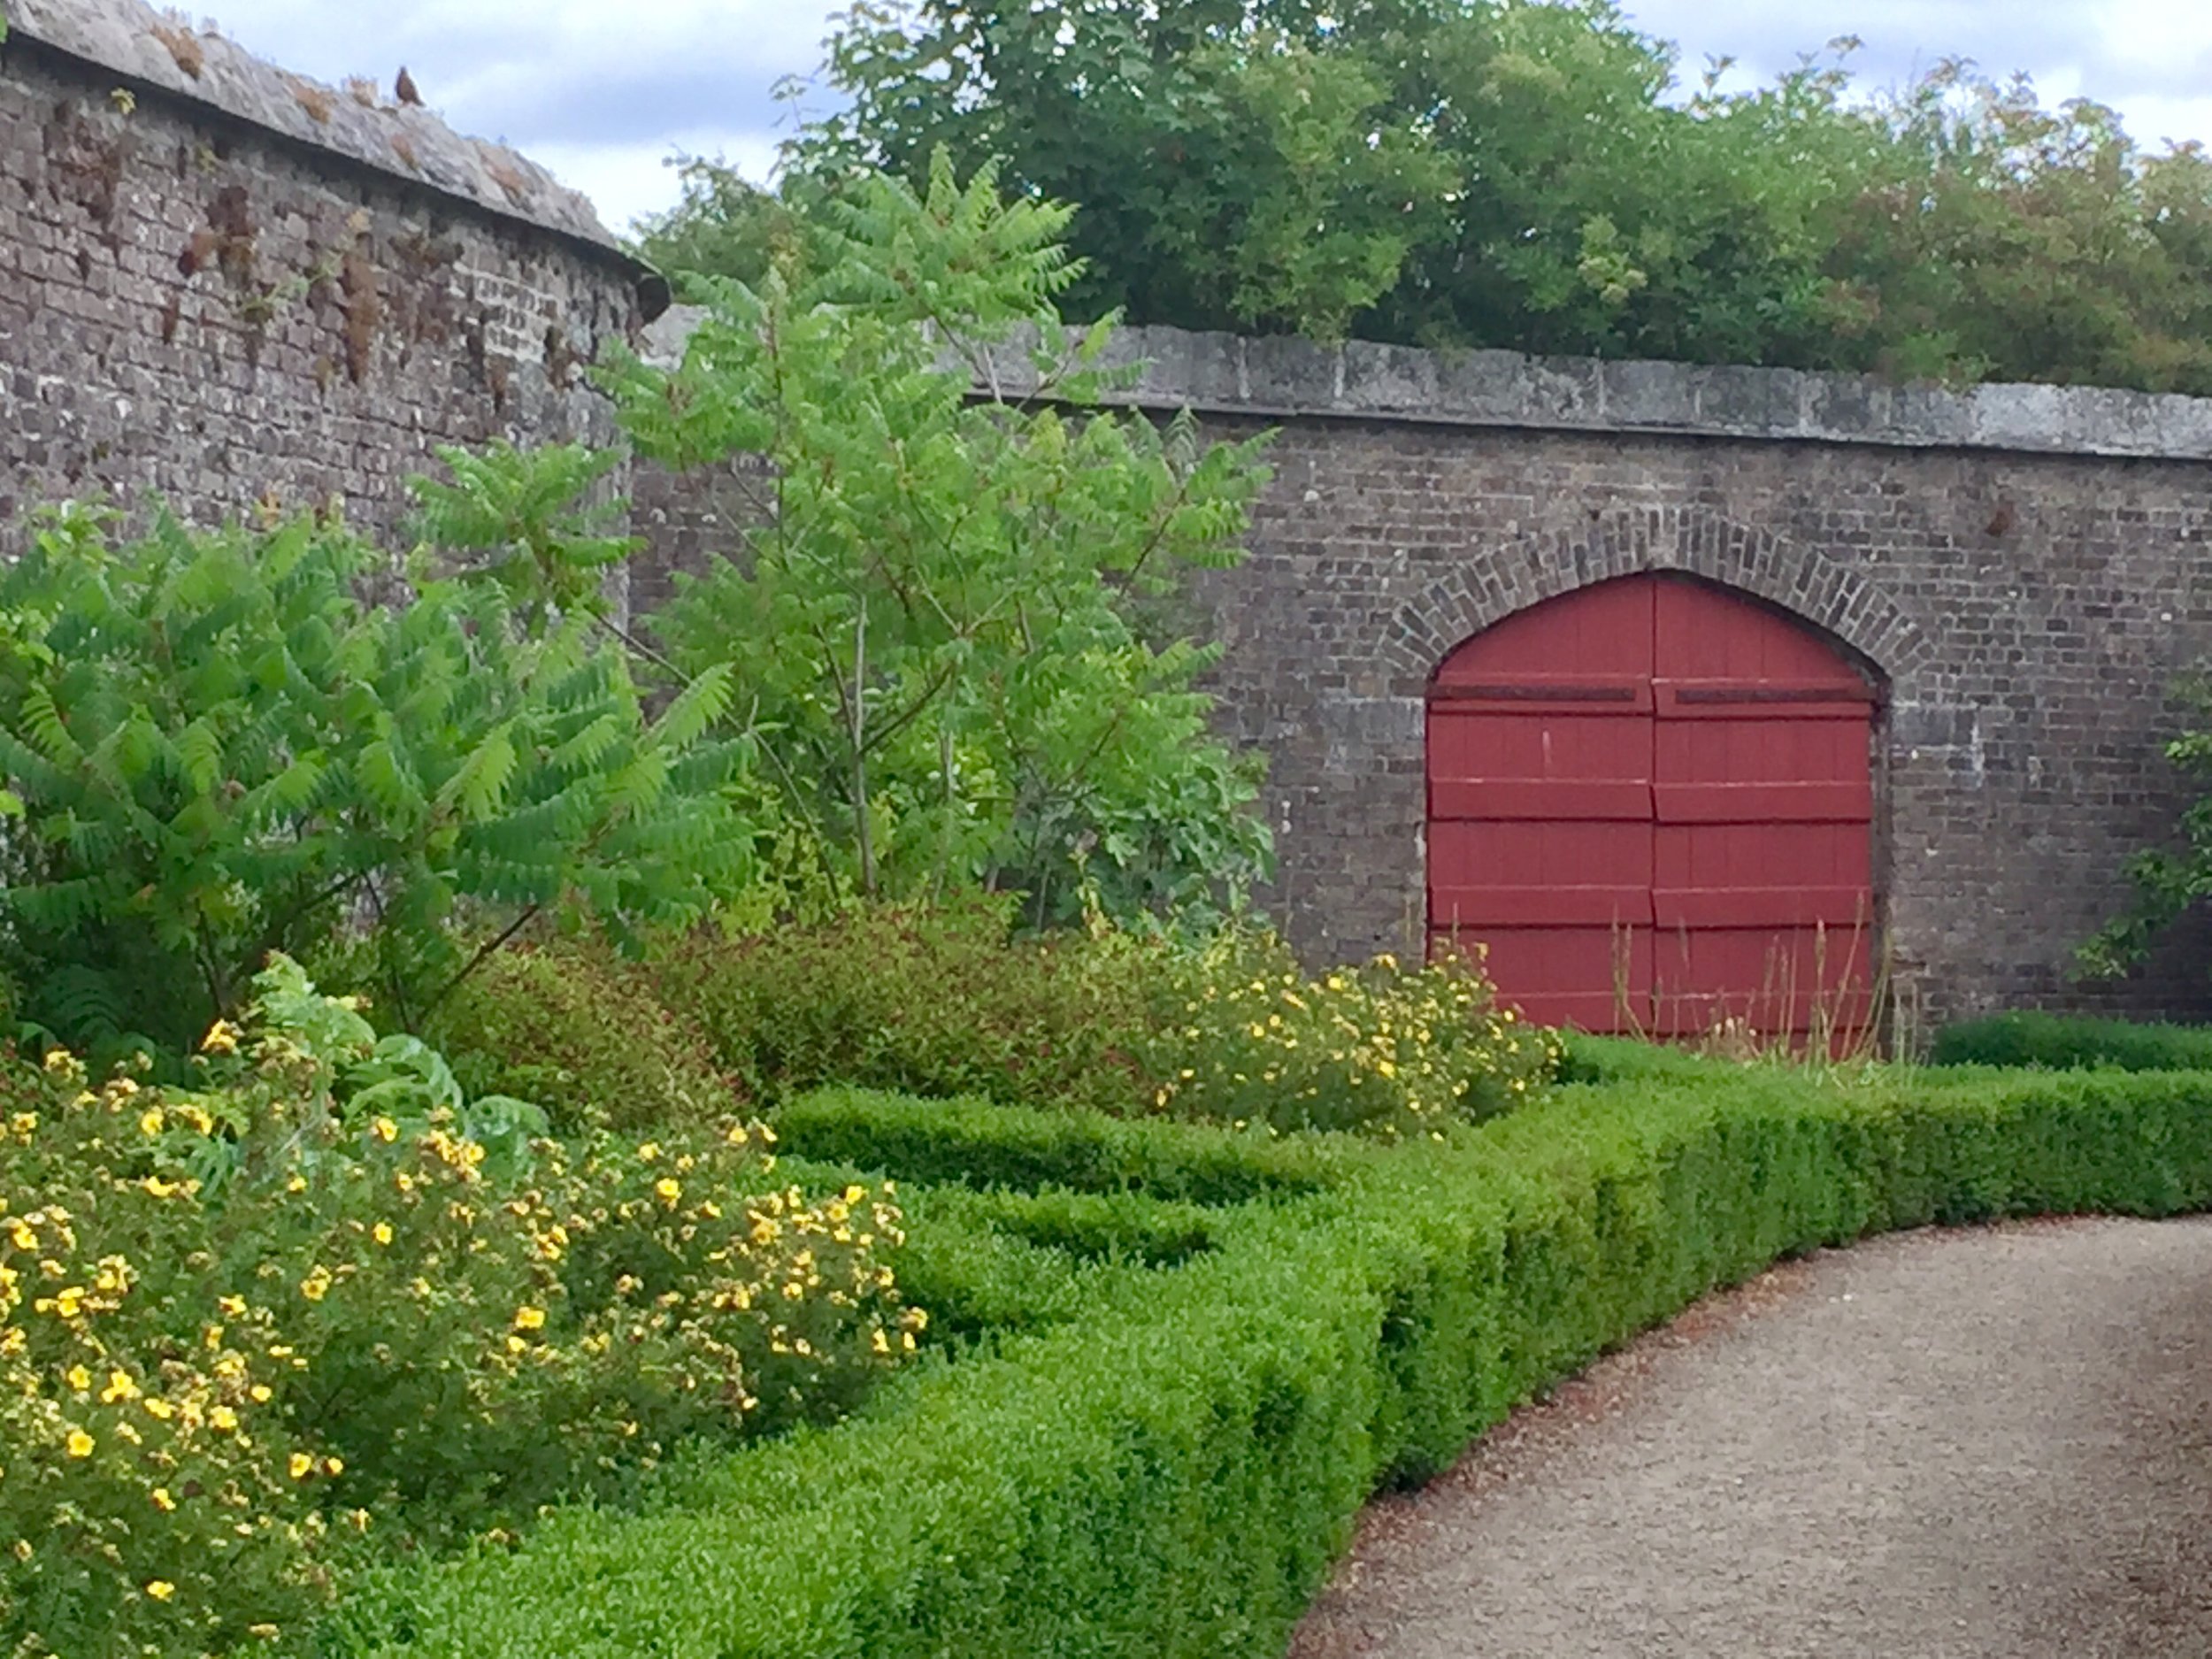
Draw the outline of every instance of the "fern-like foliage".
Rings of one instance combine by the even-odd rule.
[[[676,469],[758,455],[772,466],[775,495],[744,539],[651,623],[669,655],[695,680],[662,720],[673,737],[712,729],[726,696],[751,711],[775,810],[846,890],[924,896],[964,882],[1028,890],[1039,921],[1069,920],[1091,893],[1123,915],[1227,899],[1263,873],[1271,847],[1256,804],[1256,765],[1212,737],[1196,679],[1213,659],[1186,642],[1175,611],[1193,572],[1234,564],[1265,473],[1263,441],[1210,442],[1187,415],[1162,426],[1102,403],[1121,373],[1106,365],[1108,327],[1067,328],[1055,308],[1076,273],[1061,242],[1071,220],[1065,206],[1018,194],[1006,200],[989,165],[962,182],[941,156],[920,184],[856,175],[824,204],[823,219],[754,283],[708,282],[710,309],[671,373],[630,363],[611,375],[626,428],[640,452]],[[978,395],[1019,341],[1047,397],[1021,403]]]
[[[752,838],[729,803],[746,751],[716,729],[731,694],[718,675],[650,720],[626,652],[573,596],[605,561],[596,542],[556,549],[564,511],[551,502],[591,471],[570,451],[542,459],[511,452],[468,465],[457,486],[484,516],[502,510],[529,560],[491,580],[453,563],[408,571],[409,603],[382,607],[360,596],[399,574],[389,557],[339,525],[304,518],[269,527],[196,532],[165,517],[143,538],[119,540],[112,517],[76,506],[42,513],[29,551],[0,575],[0,955],[24,990],[24,1017],[62,1040],[111,1052],[127,1042],[183,1050],[216,1015],[234,1013],[271,951],[306,956],[367,920],[381,993],[398,1024],[414,1024],[470,964],[458,937],[495,937],[524,912],[588,916],[619,933],[695,918],[744,880]]]

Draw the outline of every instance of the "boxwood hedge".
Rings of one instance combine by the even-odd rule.
[[[2212,1069],[2212,1028],[2054,1015],[2032,1010],[2021,1010],[1954,1024],[1938,1033],[1930,1058],[1938,1065],[2037,1066],[2066,1069],[2112,1066],[2131,1071]]]
[[[1440,1469],[1515,1405],[1704,1293],[1792,1253],[1885,1229],[2038,1212],[2173,1213],[2212,1200],[2212,1077],[2177,1073],[1917,1073],[1832,1087],[1768,1067],[1577,1087],[1446,1146],[1343,1164],[1318,1187],[1219,1211],[1208,1243],[1148,1289],[958,1361],[924,1363],[845,1425],[683,1465],[643,1513],[557,1513],[521,1546],[396,1577],[353,1615],[359,1647],[415,1659],[676,1655],[766,1659],[1277,1655],[1371,1492]]]

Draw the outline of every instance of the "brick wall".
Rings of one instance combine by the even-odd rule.
[[[2126,854],[2170,829],[2181,795],[2156,746],[2173,726],[2166,685],[2212,642],[2212,511],[2203,465],[1658,436],[1455,429],[1308,419],[1286,422],[1274,451],[1278,470],[1241,570],[1210,580],[1208,594],[1228,650],[1217,680],[1224,722],[1271,757],[1268,800],[1283,861],[1276,902],[1302,947],[1330,957],[1417,947],[1423,928],[1424,691],[1429,672],[1460,641],[1509,611],[1591,580],[1650,569],[1685,569],[1770,600],[1840,641],[1886,680],[1877,875],[1897,969],[1928,1018],[2003,1005],[2105,1006],[2185,1016],[2212,1012],[2203,940],[2185,941],[2131,986],[2092,993],[2067,982],[2069,953],[2124,896],[2117,871]]]
[[[214,41],[188,92],[72,55],[35,32],[65,35],[82,19],[43,0],[0,47],[0,545],[19,539],[32,503],[102,491],[128,503],[157,490],[186,515],[204,520],[238,510],[272,488],[293,505],[342,496],[357,522],[388,530],[404,515],[403,479],[431,465],[433,446],[507,438],[611,440],[611,421],[580,373],[604,342],[641,325],[638,267],[615,250],[518,209],[546,188],[541,174],[452,135],[419,111],[364,108],[344,94],[308,88]],[[251,94],[284,107],[294,124],[348,124],[393,150],[388,170],[302,140],[221,107]],[[412,177],[400,156],[428,169],[443,146],[513,184],[489,191],[509,211],[474,200],[457,170],[442,185]],[[154,53],[180,78],[159,42],[111,30],[88,38]]]
[[[1514,610],[1605,577],[1655,569],[1685,570],[1763,598],[1824,633],[1874,671],[1887,692],[1878,739],[1877,883],[1901,998],[1926,1019],[2020,1003],[2212,1017],[2212,934],[2191,932],[2128,985],[2086,989],[2068,979],[2071,949],[2124,900],[2125,856],[2170,829],[2185,792],[2157,749],[2175,725],[2170,683],[2212,645],[2212,402],[2091,390],[1993,386],[1965,396],[1786,372],[1530,359],[1130,330],[1114,350],[1149,365],[1125,400],[1145,410],[1194,409],[1224,439],[1275,427],[1275,470],[1240,569],[1203,578],[1195,595],[1226,650],[1215,682],[1223,728],[1271,757],[1265,803],[1280,852],[1280,881],[1266,900],[1310,958],[1418,949],[1425,921],[1424,691],[1432,671],[1460,642]],[[663,569],[731,540],[730,491],[651,480],[647,532]],[[656,329],[661,351],[680,349],[684,320],[674,313]],[[1018,350],[998,365],[1002,384],[1020,388],[1025,367]]]
[[[1760,596],[1832,635],[1884,679],[1878,883],[1897,965],[1931,1018],[2014,1002],[2212,1013],[2212,942],[2186,939],[2130,987],[2091,995],[2065,979],[2069,951],[2119,900],[2124,856],[2169,826],[2181,792],[2155,750],[2172,724],[2168,681],[2212,645],[2212,402],[2078,389],[1985,387],[1968,396],[1786,372],[1571,362],[1133,330],[1115,349],[1151,365],[1126,396],[1142,409],[1196,408],[1224,436],[1278,426],[1277,469],[1241,570],[1202,581],[1196,595],[1228,649],[1217,678],[1224,727],[1268,752],[1282,878],[1271,900],[1301,947],[1317,958],[1418,947],[1424,905],[1423,687],[1438,660],[1491,620],[1583,583],[1648,568],[1684,569]],[[213,40],[186,45],[139,0],[16,0],[16,31],[0,49],[0,547],[35,501],[102,490],[128,502],[155,489],[199,519],[237,511],[272,488],[293,504],[342,496],[357,522],[388,529],[404,514],[403,480],[442,442],[608,441],[612,424],[580,371],[610,340],[639,338],[651,288],[576,199],[521,158],[453,135],[423,113],[308,86]],[[643,611],[760,508],[762,478],[741,466],[706,480],[638,473],[637,526],[653,541],[628,597]],[[1002,385],[1021,386],[1019,354],[998,365]]]

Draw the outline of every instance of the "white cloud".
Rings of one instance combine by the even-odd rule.
[[[529,154],[565,182],[589,196],[609,228],[626,233],[639,217],[664,210],[680,199],[680,188],[672,154],[719,157],[751,179],[766,179],[774,160],[773,135],[730,132],[698,131],[671,135],[670,139],[611,144],[577,144],[556,141],[529,146]]]
[[[289,68],[332,81],[366,73],[387,87],[404,62],[431,104],[463,130],[516,143],[592,196],[612,227],[673,203],[679,190],[664,158],[673,151],[724,156],[756,177],[765,176],[779,134],[774,83],[817,66],[832,7],[818,0],[656,0],[649,5],[575,0],[221,0],[226,32]],[[2048,97],[2085,94],[2118,108],[2144,141],[2212,137],[2212,10],[2198,0],[1629,0],[1636,26],[1681,43],[1684,73],[1694,76],[1709,55],[1738,58],[1746,79],[1768,77],[1840,34],[1858,35],[1865,45],[1854,61],[1870,83],[1892,87],[1947,55],[1970,58],[1992,74],[2028,71]]]

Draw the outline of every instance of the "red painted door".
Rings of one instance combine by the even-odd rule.
[[[1851,1033],[1866,1020],[1872,971],[1870,687],[1856,670],[1818,637],[1754,603],[1687,579],[1649,575],[1601,584],[1516,614],[1459,649],[1438,671],[1429,701],[1429,923],[1437,944],[1485,945],[1493,978],[1532,1019],[1594,1030],[1690,1034],[1736,1019],[1763,1033]]]

